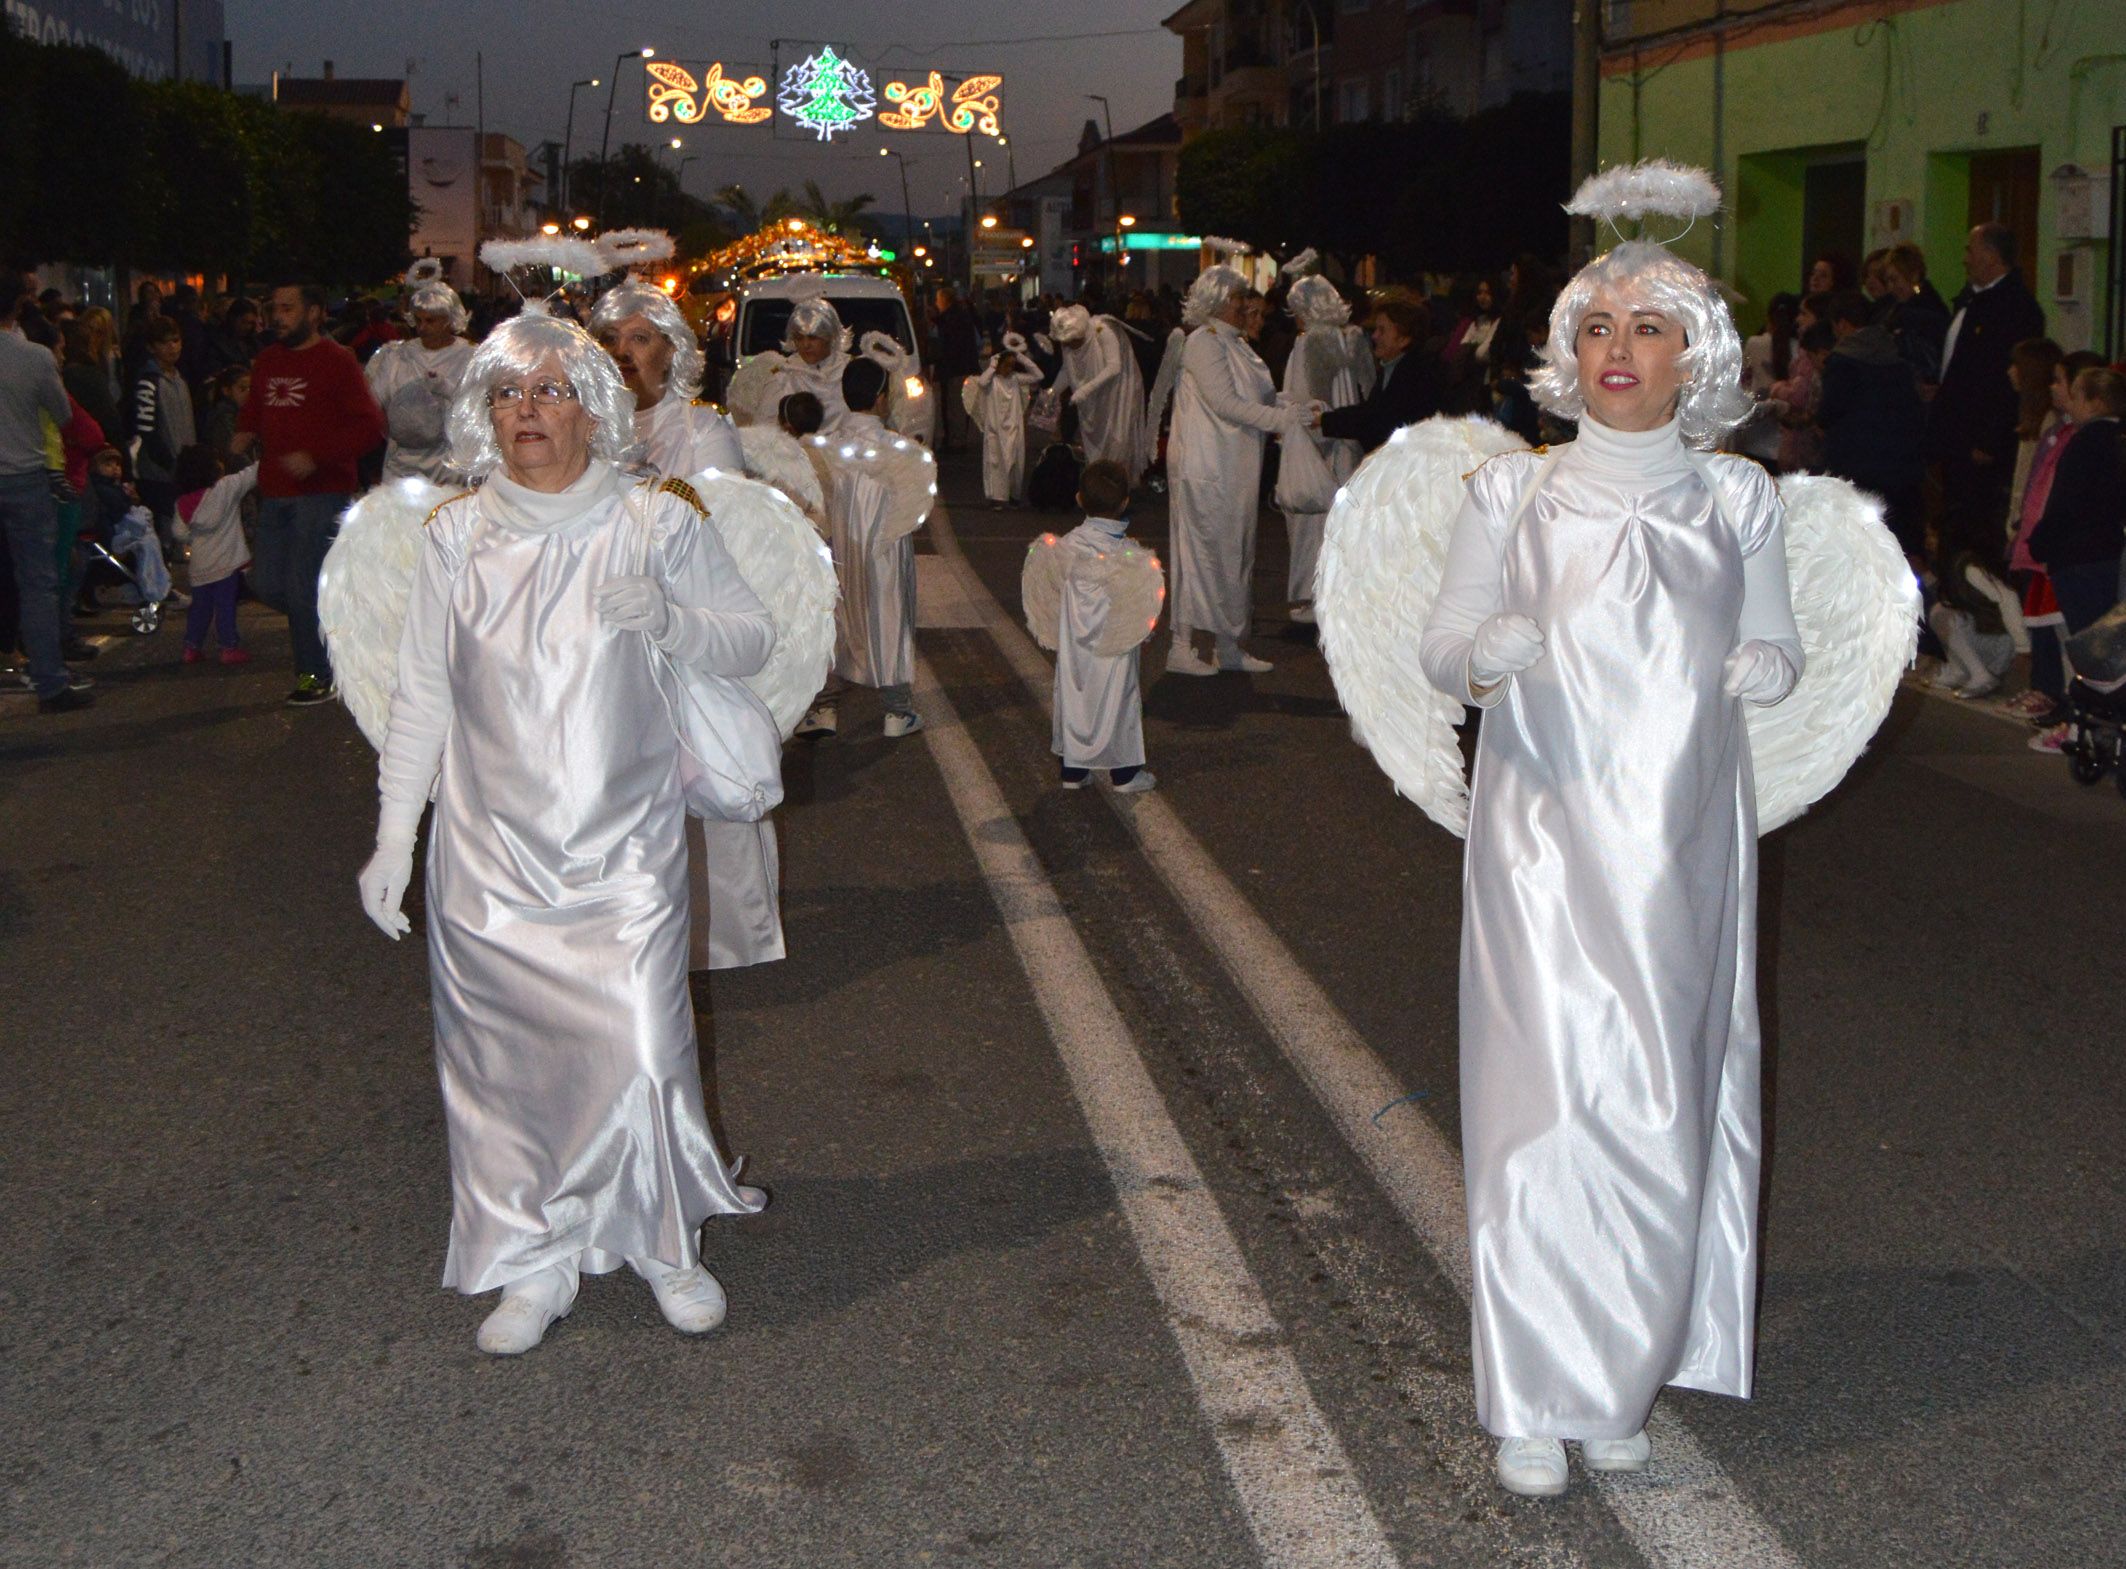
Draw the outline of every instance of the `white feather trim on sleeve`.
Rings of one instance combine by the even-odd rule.
[[[774,485],[711,469],[689,479],[740,574],[775,624],[776,642],[765,667],[743,681],[771,712],[786,741],[824,684],[832,656],[838,581],[829,551],[799,506]]]
[[[372,489],[346,510],[321,570],[318,587],[318,618],[340,697],[371,745],[382,750],[396,679],[400,635],[424,538],[424,525],[437,506],[457,493],[411,476]]]

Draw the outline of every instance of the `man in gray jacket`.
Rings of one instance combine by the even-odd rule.
[[[0,290],[0,524],[11,559],[17,593],[20,633],[41,713],[57,713],[90,705],[90,693],[73,689],[61,656],[56,557],[57,508],[51,487],[42,414],[63,428],[71,419],[70,405],[51,351],[25,339],[18,325],[18,312],[30,301],[11,286]]]

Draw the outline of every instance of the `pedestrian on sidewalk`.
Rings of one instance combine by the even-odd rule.
[[[131,408],[135,446],[134,477],[143,499],[154,516],[159,535],[168,532],[175,502],[174,469],[178,454],[197,442],[197,426],[190,388],[179,370],[184,338],[177,319],[162,315],[150,323],[143,336],[147,358],[134,386]]]
[[[246,465],[225,476],[221,460],[211,447],[197,444],[179,456],[176,535],[189,546],[189,587],[191,595],[181,657],[184,664],[200,663],[208,630],[215,631],[222,665],[247,664],[253,656],[242,644],[236,618],[240,573],[250,560],[242,522],[242,502],[254,492],[260,475],[257,464]]]
[[[45,420],[63,429],[74,417],[53,353],[23,336],[18,324],[20,310],[32,304],[28,295],[0,288],[0,524],[13,573],[17,623],[40,713],[57,713],[88,706],[93,695],[71,685],[62,657],[56,558],[58,504],[51,482]]]
[[[2028,539],[2030,553],[2051,578],[2069,638],[2104,615],[2120,598],[2120,564],[2126,549],[2126,439],[2121,420],[2126,417],[2126,375],[2104,367],[2084,369],[2074,377],[2068,395],[2068,411],[2076,426],[2061,455],[2042,516]]]
[[[264,601],[288,615],[297,681],[286,702],[293,707],[323,704],[334,696],[330,665],[317,624],[317,579],[355,485],[357,461],[385,440],[385,422],[353,354],[324,335],[325,296],[316,286],[291,282],[273,290],[269,306],[278,341],[261,350],[254,364],[251,392],[240,416],[232,450],[240,459],[255,445],[259,450],[257,551],[252,584]]]
[[[573,1305],[581,1276],[629,1267],[648,1281],[668,1323],[685,1333],[704,1333],[724,1320],[725,1292],[700,1261],[699,1231],[710,1215],[755,1213],[765,1196],[734,1181],[706,1112],[689,981],[686,813],[704,788],[732,811],[762,811],[780,797],[780,748],[771,714],[738,683],[767,662],[776,634],[688,485],[631,476],[620,465],[634,438],[632,402],[610,357],[582,330],[535,307],[496,329],[474,354],[451,414],[454,466],[484,483],[436,508],[422,534],[381,761],[377,850],[358,879],[365,913],[394,939],[411,929],[401,909],[420,823],[433,795],[425,893],[430,984],[454,1198],[443,1285],[467,1295],[502,1291],[476,1340],[491,1355],[527,1353]],[[733,743],[714,775],[686,771],[704,730]]]

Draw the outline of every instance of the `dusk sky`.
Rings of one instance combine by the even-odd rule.
[[[682,62],[715,59],[768,72],[775,37],[853,50],[858,63],[906,71],[987,69],[1004,74],[1004,126],[1022,183],[1070,155],[1084,120],[1101,113],[1085,94],[1107,94],[1118,133],[1170,109],[1182,44],[1157,25],[1172,5],[1085,0],[1071,6],[983,5],[957,0],[862,5],[750,0],[621,0],[613,6],[562,0],[226,0],[237,82],[264,82],[275,69],[313,77],[327,58],[344,77],[410,75],[414,110],[433,123],[475,123],[475,51],[484,52],[486,125],[532,146],[563,134],[571,80],[612,77],[615,54],[647,45]],[[688,190],[703,197],[732,180],[761,195],[814,178],[833,198],[868,190],[889,215],[901,205],[897,166],[877,152],[883,140],[905,152],[916,213],[951,211],[961,196],[968,163],[959,137],[933,131],[885,136],[870,127],[827,146],[791,136],[789,125],[654,127],[644,121],[642,65],[631,59],[621,70],[612,144],[686,137]],[[576,95],[575,150],[595,153],[607,100],[604,87]],[[983,144],[982,190],[988,195],[1007,184],[1003,153]]]

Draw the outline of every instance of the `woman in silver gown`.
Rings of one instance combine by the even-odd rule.
[[[669,1323],[694,1334],[722,1322],[724,1292],[699,1261],[698,1230],[710,1215],[756,1211],[761,1195],[734,1183],[707,1120],[687,978],[689,922],[680,743],[652,662],[734,678],[761,668],[774,630],[685,485],[635,480],[614,465],[633,438],[631,401],[611,360],[583,330],[534,310],[499,327],[473,355],[451,417],[455,463],[484,482],[429,518],[404,627],[380,782],[378,849],[360,879],[366,912],[394,938],[410,928],[400,909],[422,807],[434,798],[425,894],[437,1056],[448,1131],[454,1207],[443,1284],[465,1293],[504,1292],[477,1340],[491,1354],[527,1352],[573,1304],[580,1275],[629,1266],[649,1282]]]
[[[1757,826],[1743,703],[1778,703],[1801,676],[1779,497],[1761,468],[1703,452],[1749,408],[1739,389],[1740,344],[1727,308],[1703,273],[1659,247],[1633,241],[1591,264],[1559,298],[1541,390],[1551,407],[1582,422],[1572,445],[1494,458],[1472,477],[1419,657],[1437,687],[1484,710],[1471,796],[1460,978],[1461,1076],[1478,1416],[1501,1442],[1497,1475],[1515,1493],[1553,1495],[1566,1488],[1565,1440],[1578,1440],[1590,1469],[1632,1470],[1648,1463],[1645,1422],[1664,1383],[1747,1396],[1751,1377],[1760,1147],[1758,1014],[1755,991]]]

